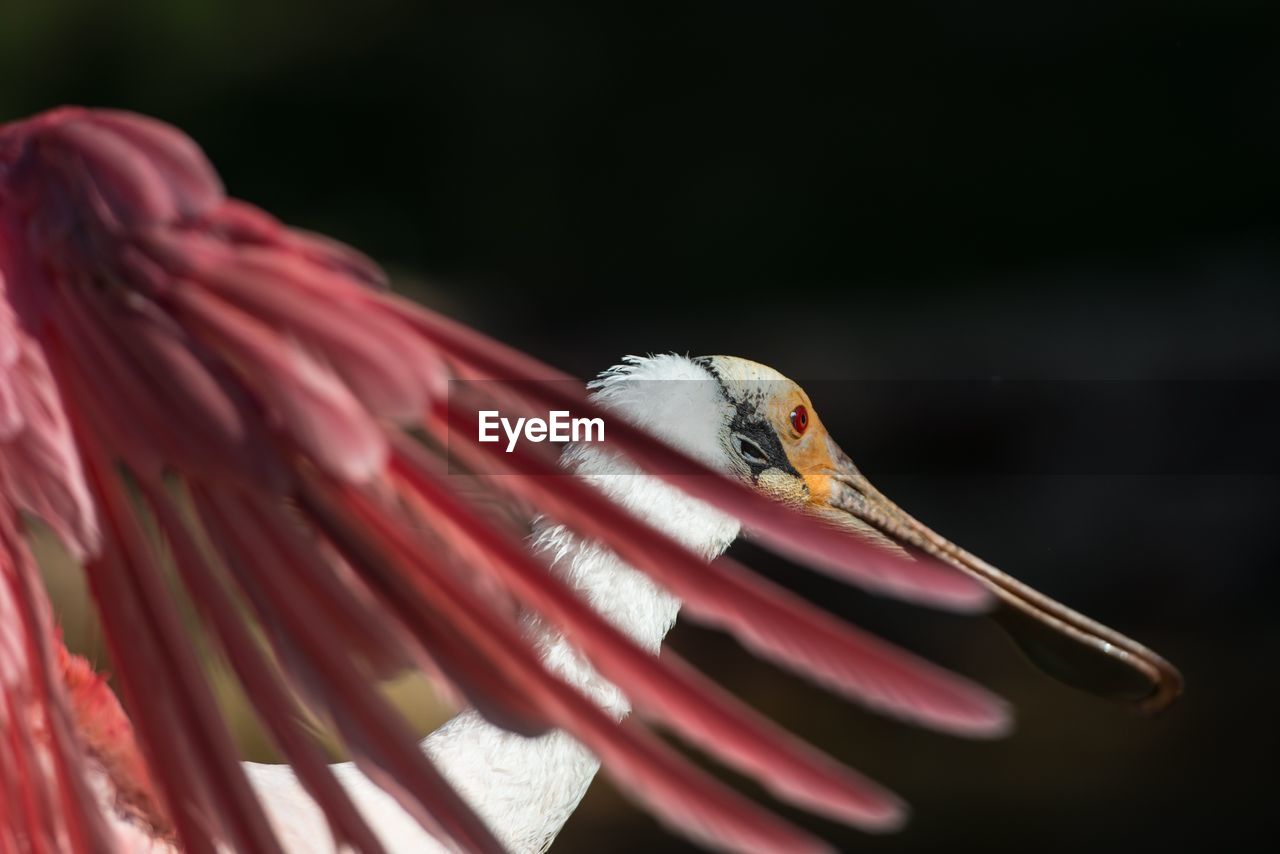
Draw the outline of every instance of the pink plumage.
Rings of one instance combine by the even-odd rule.
[[[160,573],[161,555],[143,523],[154,523],[188,591],[338,839],[373,852],[379,845],[298,722],[299,701],[324,711],[363,768],[430,831],[469,851],[501,850],[494,837],[414,746],[412,736],[369,687],[381,667],[410,662],[434,673],[495,721],[526,733],[563,727],[592,749],[626,789],[682,831],[731,850],[818,850],[822,845],[693,768],[635,721],[619,725],[542,665],[513,620],[512,600],[562,629],[645,713],[803,807],[867,828],[893,827],[903,816],[898,799],[772,726],[674,658],[653,659],[595,613],[465,499],[450,494],[405,429],[445,430],[444,387],[452,376],[528,382],[544,402],[592,410],[582,395],[564,393],[557,371],[388,293],[377,265],[345,246],[285,227],[258,209],[225,196],[219,179],[195,143],[169,125],[128,113],[66,108],[0,129],[0,720],[0,851],[107,850],[118,842],[84,781],[104,772],[117,790],[130,790],[158,836],[191,851],[279,849],[237,762]],[[1008,724],[1005,705],[975,686],[863,635],[726,560],[708,564],[583,485],[510,478],[513,496],[609,546],[688,602],[694,617],[737,634],[750,648],[843,693],[923,724],[972,735],[995,735]],[[751,525],[768,544],[849,581],[924,602],[971,610],[991,600],[987,588],[947,566],[888,555],[766,498],[634,429],[622,428],[614,441],[640,465]],[[20,510],[46,521],[85,563],[142,752],[95,764],[104,739],[76,714],[86,694],[105,691],[76,665],[59,675],[59,646],[21,532]],[[441,545],[478,559],[474,578],[462,578],[433,552]],[[236,602],[257,613],[269,645],[259,645]],[[288,675],[288,689],[272,684],[277,661]]]

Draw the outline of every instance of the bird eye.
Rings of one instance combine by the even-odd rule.
[[[791,411],[790,416],[791,424],[798,434],[803,435],[807,429],[809,422],[809,417],[805,406],[799,405]]]
[[[736,450],[743,459],[750,464],[767,465],[768,459],[764,451],[756,443],[740,433],[734,433],[733,438],[736,445]]]

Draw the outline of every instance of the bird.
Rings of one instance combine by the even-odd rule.
[[[199,146],[171,125],[127,111],[66,107],[0,126],[0,786],[0,851],[544,851],[600,769],[674,831],[717,851],[826,851],[828,846],[690,763],[653,734],[658,725],[764,785],[779,800],[874,833],[903,825],[905,802],[742,704],[668,650],[656,655],[677,614],[729,633],[752,652],[883,713],[961,737],[999,737],[1011,726],[1010,706],[983,687],[872,637],[723,555],[740,533],[803,565],[877,593],[960,612],[991,612],[1035,662],[1070,683],[1159,712],[1181,693],[1180,674],[1158,654],[1032,590],[926,528],[876,490],[830,436],[805,391],[776,371],[741,357],[630,357],[585,387],[547,365],[393,293],[376,263],[333,239],[286,226],[257,207],[230,197]],[[62,644],[28,544],[33,519],[45,524],[84,566],[122,694]],[[227,658],[288,765],[241,764],[194,651],[167,573]],[[598,443],[484,445],[476,430],[481,411],[566,412],[600,420],[608,437]],[[421,742],[374,690],[380,677],[408,668],[424,670],[465,709]],[[330,766],[305,719],[310,712],[340,737],[353,761]]]

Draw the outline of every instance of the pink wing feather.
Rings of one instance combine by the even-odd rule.
[[[608,624],[470,501],[452,494],[406,428],[444,429],[444,385],[456,375],[518,382],[541,402],[593,412],[584,394],[566,392],[553,369],[384,291],[384,274],[361,254],[320,236],[290,230],[254,207],[225,197],[218,177],[193,141],[167,125],[132,114],[67,108],[0,128],[0,605],[0,784],[0,851],[102,850],[111,830],[85,784],[95,768],[64,677],[52,668],[58,646],[19,531],[18,509],[42,518],[84,559],[142,752],[104,769],[117,790],[136,786],[157,830],[189,851],[279,849],[239,766],[159,570],[166,552],[281,749],[328,818],[335,838],[374,853],[379,844],[333,778],[297,715],[300,701],[331,721],[359,763],[429,831],[467,850],[498,851],[499,844],[417,748],[409,730],[369,688],[381,668],[408,661],[433,673],[495,721],[524,733],[563,727],[596,752],[621,786],[680,831],[723,850],[823,850],[823,845],[697,770],[636,721],[620,725],[544,667],[512,617],[511,599],[562,629],[644,713],[800,806],[871,830],[896,826],[905,814],[898,799],[773,726],[673,657],[653,658]],[[497,477],[509,495],[606,544],[684,599],[695,618],[731,631],[748,647],[837,691],[926,725],[970,735],[993,735],[1008,725],[1005,706],[978,687],[868,637],[724,559],[709,565],[576,480]],[[983,587],[945,566],[896,559],[720,476],[640,431],[623,427],[611,439],[639,465],[742,520],[768,545],[848,581],[921,602],[972,610],[989,600]],[[472,577],[463,577],[440,549],[472,561]],[[259,618],[265,644],[243,616],[242,602]]]
[[[109,826],[91,789],[93,781],[117,770],[132,775],[133,789],[119,792],[141,819],[154,819],[157,833],[163,833],[164,819],[151,806],[149,780],[132,743],[127,722],[101,678],[88,674],[84,662],[66,656],[53,627],[52,616],[34,564],[16,526],[17,517],[4,496],[0,494],[0,793],[0,851],[75,852],[130,851],[130,834]],[[81,720],[93,720],[92,729],[79,725]],[[95,760],[90,766],[90,748]]]
[[[8,496],[17,508],[31,513],[46,521],[79,558],[92,553],[99,543],[95,511],[80,466],[78,452],[40,347],[5,314],[7,306],[3,299],[3,278],[0,274],[0,464],[0,495]]]

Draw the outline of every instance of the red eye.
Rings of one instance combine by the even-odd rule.
[[[809,418],[806,406],[800,405],[791,411],[790,416],[791,424],[798,434],[803,435],[807,429],[809,422]]]

